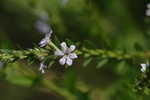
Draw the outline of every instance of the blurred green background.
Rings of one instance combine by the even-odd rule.
[[[35,22],[39,19],[39,15],[43,12],[45,12],[49,15],[49,19],[48,23],[52,28],[54,32],[53,37],[53,41],[70,41],[74,43],[78,43],[81,47],[83,46],[87,48],[93,49],[97,48],[110,50],[114,51],[116,50],[120,50],[126,53],[130,53],[140,51],[148,51],[150,48],[149,41],[150,43],[150,32],[149,28],[150,18],[145,15],[146,6],[149,0],[80,0],[0,0],[0,45],[1,49],[18,49],[16,50],[32,48],[39,43],[43,36],[43,35],[38,32],[35,27]],[[47,74],[42,77],[51,79],[66,89],[79,97],[79,100],[149,100],[150,96],[143,93],[135,93],[132,88],[135,79],[137,74],[140,70],[140,66],[138,66],[136,60],[134,64],[123,61],[116,61],[112,60],[108,62],[103,60],[103,63],[100,69],[96,67],[99,60],[92,58],[84,59],[80,57],[73,66],[67,69],[64,68],[58,64],[54,64]],[[29,65],[26,61],[21,61],[16,63],[5,65],[0,69],[0,100],[63,100],[63,97],[59,96],[59,95],[52,92],[47,92],[47,90],[40,87],[39,85],[33,84],[34,77],[30,77],[30,75],[23,74],[18,68],[19,67],[23,68],[28,71],[32,73],[36,73],[39,66],[35,64]]]

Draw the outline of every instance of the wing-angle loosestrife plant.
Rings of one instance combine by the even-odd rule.
[[[119,51],[115,51],[100,49],[88,49],[84,47],[79,50],[76,50],[76,46],[74,45],[72,45],[68,46],[66,42],[59,43],[61,48],[60,48],[53,43],[51,37],[53,35],[53,31],[51,27],[47,24],[47,17],[42,16],[36,23],[36,27],[38,31],[42,33],[44,36],[44,37],[39,43],[39,47],[33,48],[34,49],[20,50],[0,50],[0,61],[6,63],[10,63],[15,61],[24,59],[29,61],[34,59],[34,61],[40,61],[40,64],[39,71],[44,74],[45,73],[45,69],[49,67],[48,66],[46,59],[51,55],[55,57],[54,59],[58,58],[58,62],[63,66],[64,65],[70,66],[73,64],[73,60],[77,59],[79,57],[77,56],[82,56],[85,61],[86,61],[87,58],[100,58],[99,61],[102,66],[101,59],[112,59],[118,61],[118,62],[123,61],[131,61],[137,59],[142,59],[146,60],[150,58],[150,52],[138,52],[127,54],[124,53]],[[70,98],[69,94],[70,95],[73,95],[65,91],[65,95],[62,91],[64,90],[59,89],[53,84],[51,83],[49,88],[64,96],[69,96],[68,98]],[[149,64],[148,63],[144,64],[141,64],[141,68],[142,74],[147,74]],[[145,81],[145,75],[141,82],[139,83],[142,83],[144,78]],[[45,84],[48,85],[47,83],[48,82],[44,80]],[[73,100],[74,99],[67,99],[69,100]],[[70,97],[72,98],[72,96]],[[104,64],[104,61],[103,62]]]

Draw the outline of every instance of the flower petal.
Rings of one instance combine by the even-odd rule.
[[[73,52],[75,50],[76,46],[75,45],[71,45],[69,49],[69,52]]]
[[[42,74],[45,74],[45,70],[43,68],[41,71]]]
[[[40,65],[39,72],[40,70],[43,75],[45,72],[44,68],[48,67],[43,63],[45,62],[41,62]]]
[[[66,56],[65,56],[63,57],[59,60],[59,62],[62,66],[63,65],[65,64],[67,59],[66,60]]]
[[[37,20],[36,27],[38,31],[43,33],[44,34],[48,33],[51,29],[48,24],[47,24],[44,22],[40,20],[38,22]]]
[[[145,72],[145,69],[141,68],[141,72]]]
[[[62,49],[64,53],[66,53],[68,48],[66,42],[63,42],[60,44]]]
[[[48,39],[50,39],[52,34],[52,31],[50,31],[50,32],[45,34],[45,38]]]
[[[143,73],[146,69],[147,65],[145,64],[141,64],[141,68],[142,66],[141,70]]]
[[[148,5],[147,3],[147,8],[150,8],[150,2]]]
[[[43,38],[40,42],[40,44],[39,42],[40,47],[43,47],[47,45],[49,41],[49,38]]]
[[[57,51],[56,50],[54,54],[56,55],[54,56],[63,56],[64,54],[62,51],[58,50]]]
[[[143,68],[146,68],[148,66],[145,64],[141,64],[142,69]]]
[[[71,58],[67,57],[66,65],[67,64],[69,66],[71,66],[73,62]]]
[[[70,53],[69,56],[71,59],[74,59],[78,58],[77,54],[75,53]]]
[[[146,15],[149,16],[150,16],[150,9],[147,9],[146,11]]]

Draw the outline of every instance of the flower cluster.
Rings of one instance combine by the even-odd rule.
[[[42,14],[40,18],[41,19],[36,22],[36,26],[37,30],[45,35],[45,37],[41,40],[39,44],[41,46],[39,47],[44,47],[49,43],[55,50],[54,55],[59,57],[63,57],[61,58],[60,58],[59,62],[61,65],[65,65],[65,64],[69,66],[71,66],[73,64],[73,60],[79,57],[76,55],[78,54],[74,53],[74,49],[75,51],[76,47],[75,45],[71,45],[69,48],[65,42],[63,42],[59,45],[61,45],[61,50],[57,48],[58,47],[54,45],[51,41],[51,39],[50,39],[53,32],[51,28],[46,22],[48,21],[48,17],[47,14]],[[40,69],[41,73],[45,73],[45,70],[43,69],[47,68],[47,66],[42,59],[40,65],[39,71]]]

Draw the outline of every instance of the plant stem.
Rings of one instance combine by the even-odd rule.
[[[45,87],[51,91],[55,91],[53,92],[57,93],[62,96],[67,100],[77,100],[77,98],[71,93],[63,88],[60,88],[55,84],[51,81],[46,79],[45,78],[42,82],[42,83]]]
[[[61,50],[51,41],[48,43],[49,45],[50,46],[56,50],[59,51]]]

